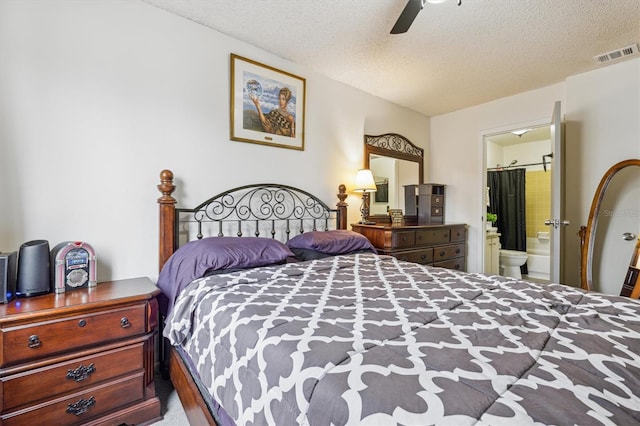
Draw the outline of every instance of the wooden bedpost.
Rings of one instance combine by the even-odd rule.
[[[348,204],[345,201],[347,197],[346,191],[346,187],[344,184],[340,184],[338,188],[339,192],[337,195],[340,201],[336,204],[338,212],[338,221],[337,225],[338,229],[347,229],[347,208]]]
[[[164,169],[160,173],[160,179],[161,183],[156,187],[163,194],[157,201],[159,205],[159,269],[161,270],[163,266],[175,250],[175,207],[177,201],[171,195],[175,189],[173,182],[173,173],[169,170]]]

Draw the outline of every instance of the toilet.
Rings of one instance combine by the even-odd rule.
[[[511,250],[507,250],[499,249],[499,258],[501,275],[504,276],[516,278],[522,278],[520,267],[527,261],[528,256],[526,252],[520,251]]]

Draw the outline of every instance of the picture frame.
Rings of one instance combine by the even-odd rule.
[[[235,54],[231,54],[230,61],[230,136],[230,140],[298,150],[304,150],[304,134],[306,91],[306,79]]]
[[[402,225],[404,221],[404,218],[402,209],[389,209],[389,215],[393,226],[394,225]]]
[[[385,177],[375,177],[374,175],[374,180],[376,184],[377,190],[374,196],[374,202],[379,203],[389,203],[389,179]]]

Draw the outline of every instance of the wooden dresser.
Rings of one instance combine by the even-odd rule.
[[[465,224],[400,225],[380,224],[370,225],[352,224],[352,230],[366,236],[376,248],[379,254],[391,255],[399,259],[424,264],[464,271],[466,270],[466,251],[467,233]]]
[[[96,425],[145,424],[161,419],[160,403],[155,394],[154,377],[154,352],[158,321],[157,296],[160,292],[148,277],[99,283],[96,287],[15,300],[0,307],[0,425],[64,425],[87,424]]]

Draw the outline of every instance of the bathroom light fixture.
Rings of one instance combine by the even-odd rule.
[[[377,188],[372,173],[369,169],[360,169],[357,173],[355,181],[355,187],[354,192],[362,192],[362,202],[360,210],[361,212],[361,219],[360,224],[375,224],[375,222],[371,222],[367,220],[369,213],[369,193],[377,191]]]
[[[511,131],[511,133],[519,137],[521,137],[532,129],[530,129],[526,128],[528,129],[523,129]]]

